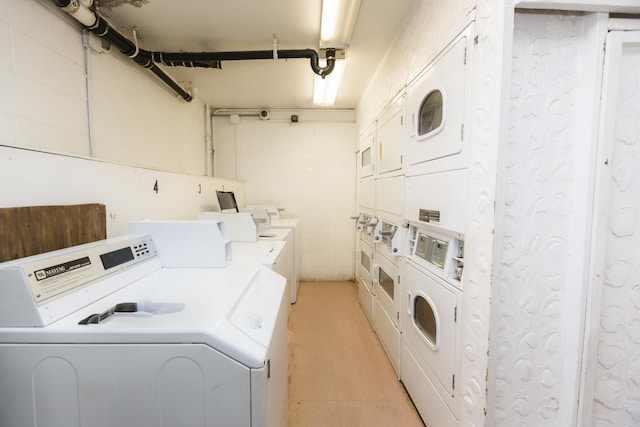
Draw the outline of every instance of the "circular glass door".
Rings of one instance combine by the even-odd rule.
[[[428,134],[441,126],[443,118],[443,96],[441,90],[432,90],[424,99],[419,110],[418,135],[421,136]]]
[[[436,347],[438,340],[437,332],[438,333],[436,314],[430,302],[425,298],[417,294],[413,303],[413,320],[418,329],[426,339],[430,342],[433,347]]]

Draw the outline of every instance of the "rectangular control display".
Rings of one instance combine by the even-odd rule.
[[[448,242],[436,239],[433,239],[433,243],[431,257],[430,261],[435,265],[442,269],[443,269],[445,264],[448,246]]]
[[[423,259],[428,260],[427,256],[428,236],[426,236],[422,234],[418,234],[415,251],[415,255]]]
[[[128,246],[108,253],[102,254],[100,256],[104,269],[107,270],[115,267],[130,261],[134,259],[133,253],[130,247]]]
[[[415,255],[444,270],[444,267],[446,260],[449,242],[437,239],[428,235],[418,234],[416,241]]]

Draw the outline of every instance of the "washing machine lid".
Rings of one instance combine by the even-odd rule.
[[[15,327],[1,329],[0,342],[23,343],[98,344],[188,344],[197,343],[209,346],[249,367],[256,368],[264,366],[278,314],[281,309],[286,283],[284,278],[260,266],[249,267],[245,265],[225,268],[162,268],[44,327],[38,328]],[[118,304],[136,302],[138,311],[132,312],[118,312],[105,318],[96,324],[78,324],[91,316],[107,312]]]
[[[275,228],[296,228],[299,224],[300,220],[296,218],[280,218],[278,219],[272,219],[271,226],[271,231]]]
[[[260,239],[267,240],[286,240],[291,232],[291,229],[283,228],[271,228],[265,231],[260,231],[258,235],[259,241]]]
[[[260,239],[255,242],[232,242],[232,263],[237,264],[259,264],[271,269],[278,260],[285,246],[286,242],[282,240],[266,239]]]

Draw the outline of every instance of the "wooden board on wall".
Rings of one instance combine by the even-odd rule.
[[[104,239],[106,238],[106,210],[105,205],[97,204],[86,204],[82,205],[52,206],[17,207],[13,208],[0,208],[0,262],[16,259]]]

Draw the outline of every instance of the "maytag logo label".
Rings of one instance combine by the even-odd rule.
[[[38,270],[34,272],[35,276],[38,281],[61,275],[62,274],[70,272],[86,266],[91,265],[90,257],[83,257],[75,260]]]

